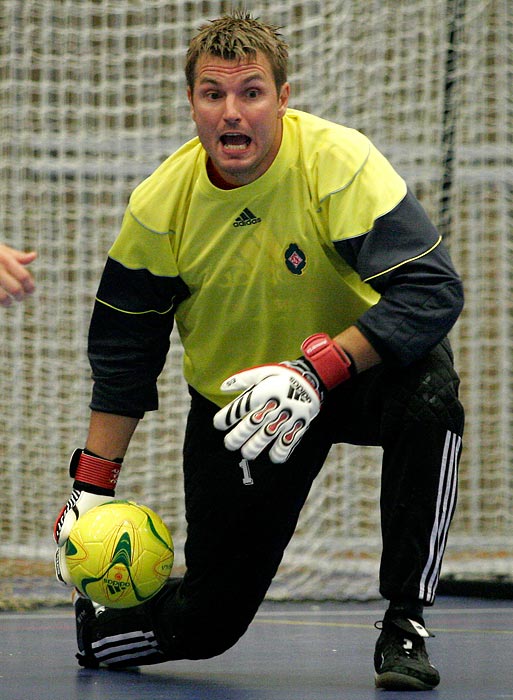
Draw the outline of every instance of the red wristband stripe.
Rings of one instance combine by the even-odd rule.
[[[89,484],[106,489],[115,490],[121,467],[120,463],[88,455],[82,452],[79,459],[75,475],[75,480],[81,482]]]
[[[317,333],[305,339],[301,347],[303,353],[305,357],[313,366],[319,377],[328,391],[351,378],[354,373],[351,357],[342,350],[339,345],[326,334],[322,333]]]

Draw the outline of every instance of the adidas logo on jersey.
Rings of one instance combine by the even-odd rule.
[[[240,215],[237,217],[233,223],[233,226],[236,227],[246,226],[254,224],[261,222],[261,218],[255,216],[252,211],[248,208],[244,208]]]

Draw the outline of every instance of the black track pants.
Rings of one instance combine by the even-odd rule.
[[[90,641],[98,658],[123,666],[183,658],[206,658],[225,652],[246,631],[266,593],[280,563],[314,479],[322,467],[332,443],[338,442],[382,446],[383,454],[381,504],[383,551],[380,573],[380,590],[385,599],[417,599],[428,605],[433,603],[448,530],[456,502],[458,464],[463,430],[463,409],[457,397],[459,380],[454,370],[447,341],[436,347],[425,359],[407,368],[377,367],[361,374],[356,379],[331,392],[319,415],[285,465],[273,465],[264,455],[249,463],[223,447],[223,434],[213,428],[212,419],[218,408],[193,391],[184,444],[184,466],[186,513],[188,528],[185,552],[187,571],[184,578],[172,580],[156,598],[130,611],[110,610],[102,614],[91,630]],[[148,639],[156,640],[148,650]]]

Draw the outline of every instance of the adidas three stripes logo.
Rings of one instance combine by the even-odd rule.
[[[235,220],[232,226],[237,227],[246,226],[254,224],[261,222],[261,218],[257,217],[250,209],[246,207]]]
[[[140,630],[105,637],[98,641],[92,643],[91,647],[94,655],[97,660],[102,663],[111,664],[121,663],[136,664],[138,659],[160,653],[153,631],[144,631]]]
[[[419,589],[419,599],[424,600],[429,604],[433,602],[440,574],[442,559],[445,549],[450,524],[455,509],[457,494],[457,473],[462,441],[460,435],[447,431],[442,458],[436,507],[435,516],[431,531],[429,553],[421,578]]]

